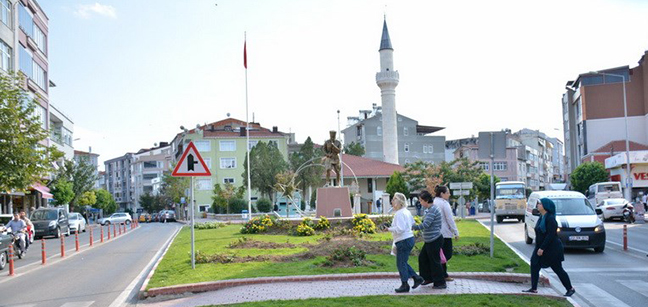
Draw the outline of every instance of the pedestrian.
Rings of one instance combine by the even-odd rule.
[[[522,292],[537,293],[537,286],[539,278],[539,272],[541,268],[551,267],[554,272],[559,278],[561,282],[567,291],[565,296],[572,296],[575,292],[568,275],[562,267],[562,263],[564,260],[564,250],[561,242],[557,235],[557,224],[555,216],[556,207],[553,201],[547,198],[541,198],[537,204],[537,208],[541,215],[534,229],[536,234],[536,245],[531,258],[531,288]]]
[[[437,186],[435,189],[435,198],[433,204],[436,207],[441,211],[442,219],[442,224],[441,233],[444,239],[443,240],[442,251],[446,259],[446,263],[442,264],[445,281],[453,281],[454,279],[447,274],[447,262],[452,258],[453,252],[453,248],[452,239],[454,238],[459,239],[459,232],[454,220],[448,200],[450,196],[450,190],[445,186]]]
[[[425,242],[419,255],[419,272],[424,281],[422,285],[433,283],[433,289],[443,289],[447,288],[441,263],[441,248],[443,244],[443,237],[441,233],[442,221],[442,216],[439,208],[433,205],[433,197],[428,191],[424,190],[419,196],[422,206],[426,208],[423,220],[421,224],[412,226],[412,230],[421,230]]]
[[[383,199],[379,198],[376,203],[377,209],[379,213],[381,212],[381,208],[382,200]]]
[[[396,262],[402,285],[394,291],[397,293],[409,292],[410,288],[408,282],[409,278],[413,278],[414,282],[412,288],[415,289],[425,280],[418,275],[408,263],[409,255],[415,244],[414,236],[412,231],[412,227],[415,223],[413,218],[406,205],[406,200],[404,194],[396,192],[392,200],[391,205],[395,213],[391,226],[387,229],[392,233],[394,243],[396,248]]]
[[[648,191],[646,191],[646,193],[645,191],[642,197],[641,200],[642,204],[643,203],[645,211],[648,211]]]
[[[417,213],[417,216],[421,216],[421,212],[422,206],[419,200],[417,198],[415,204],[415,205]]]
[[[275,203],[273,207],[273,211],[276,212],[280,211],[279,210],[279,208],[277,204]]]
[[[453,200],[452,211],[453,211],[453,215],[456,216],[457,216],[457,202]]]

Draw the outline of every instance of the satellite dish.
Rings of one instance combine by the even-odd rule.
[[[230,113],[227,113],[227,117],[229,118],[230,117]]]

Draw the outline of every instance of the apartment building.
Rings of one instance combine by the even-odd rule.
[[[95,171],[95,175],[97,178],[94,188],[98,189],[102,188],[102,182],[105,183],[104,175],[99,173],[98,166],[98,162],[99,154],[93,153],[90,147],[88,152],[78,150],[74,150],[74,161],[77,163],[83,162],[87,164],[92,165]]]
[[[105,169],[105,180],[107,189],[112,195],[119,207],[120,212],[121,211],[129,209],[135,211],[135,202],[132,172],[131,164],[133,160],[133,153],[126,153],[125,155],[105,161],[104,163]]]
[[[142,149],[133,155],[133,160],[131,164],[132,172],[132,177],[135,207],[139,209],[141,206],[139,202],[140,197],[145,194],[157,195],[160,190],[164,173],[169,171],[171,167],[171,148],[168,142],[160,142],[158,146],[148,149]]]

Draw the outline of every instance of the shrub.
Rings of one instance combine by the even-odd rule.
[[[311,227],[303,223],[301,224],[299,224],[296,229],[296,234],[300,236],[311,236],[315,234],[315,230]]]
[[[302,220],[301,224],[311,227],[315,226],[314,225],[311,218],[307,217]]]
[[[216,222],[207,222],[203,223],[198,223],[194,225],[194,228],[198,230],[212,229],[216,229],[226,226],[222,223]]]
[[[269,228],[273,226],[273,220],[267,215],[255,218],[249,221],[241,228],[240,232],[243,234],[252,234],[264,232]]]
[[[368,218],[366,214],[356,214],[358,215],[354,215],[354,219],[352,221],[353,226],[354,224],[353,230],[362,233],[372,234],[376,232],[376,226],[374,222],[370,219]]]
[[[270,200],[266,198],[260,198],[256,203],[256,207],[260,213],[261,212],[266,213],[271,211],[272,209],[272,204]]]
[[[477,243],[468,244],[470,245],[456,246],[453,250],[453,255],[460,255],[473,256],[483,254],[487,254],[490,252],[490,248],[479,242],[475,242]]]
[[[355,266],[360,266],[364,264],[366,259],[366,252],[353,246],[346,248],[339,248],[334,250],[331,255],[327,256],[323,264],[325,266],[332,266],[337,263],[344,262],[349,262]]]
[[[322,216],[320,216],[320,218],[314,227],[317,230],[325,230],[330,229],[331,226],[330,223],[326,217]]]
[[[243,209],[244,210],[248,210],[248,202],[245,200],[238,198],[233,198],[229,200],[229,207],[230,213],[241,213]]]

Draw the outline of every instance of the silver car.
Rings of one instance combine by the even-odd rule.
[[[622,219],[623,215],[624,205],[629,204],[629,202],[622,198],[609,198],[603,200],[598,203],[596,207],[602,210],[602,214],[603,220],[608,220],[613,218],[617,218]]]
[[[121,212],[119,213],[113,213],[111,216],[104,218],[98,220],[98,223],[102,225],[106,225],[124,223],[129,224],[133,221],[129,213]]]
[[[75,231],[84,232],[86,231],[86,221],[84,217],[79,213],[74,212],[68,214],[68,218],[70,231],[75,232]]]

